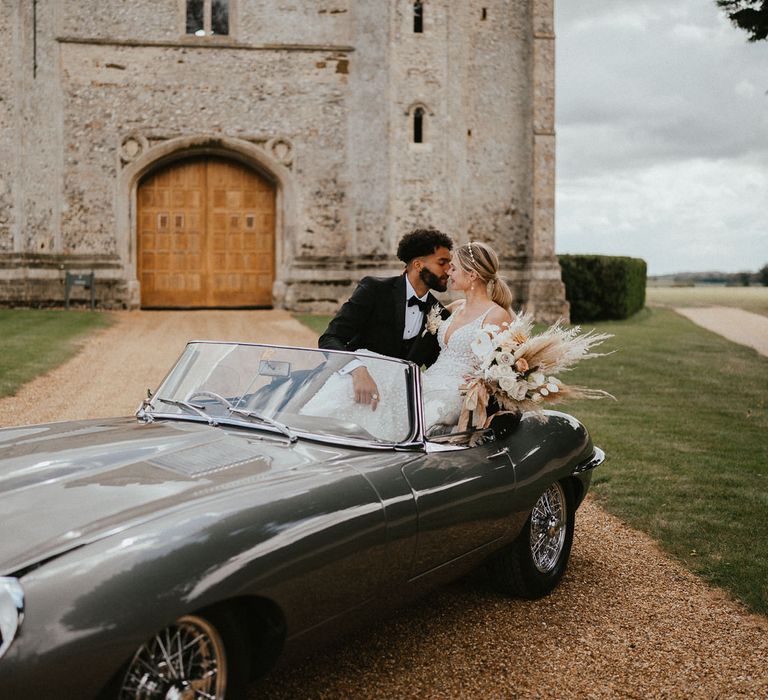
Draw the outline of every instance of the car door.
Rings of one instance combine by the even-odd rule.
[[[411,576],[416,577],[502,537],[509,532],[515,486],[515,469],[503,442],[492,440],[473,447],[429,443],[425,455],[403,467],[403,473],[411,488],[415,498],[418,517],[417,549]]]

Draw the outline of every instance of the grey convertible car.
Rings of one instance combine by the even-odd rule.
[[[0,432],[0,697],[12,699],[175,699],[244,697],[248,680],[277,662],[316,647],[485,562],[503,590],[534,599],[557,586],[566,568],[574,531],[574,515],[603,456],[577,419],[556,411],[515,421],[500,415],[487,430],[461,435],[437,426],[425,431],[418,370],[412,363],[365,356],[365,363],[384,363],[392,382],[376,422],[365,421],[367,406],[332,412],[318,397],[342,390],[339,378],[355,354],[275,346],[197,341],[190,344],[154,395],[145,400],[134,417],[8,428]]]

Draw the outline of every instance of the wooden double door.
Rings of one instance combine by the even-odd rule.
[[[218,158],[200,157],[178,161],[151,173],[140,182],[137,195],[137,213],[138,231],[137,256],[138,275],[141,285],[141,305],[146,308],[262,307],[271,306],[275,264],[275,188],[272,183],[240,163]]]

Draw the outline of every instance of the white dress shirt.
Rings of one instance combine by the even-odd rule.
[[[408,302],[412,296],[419,298],[422,301],[426,301],[429,292],[425,293],[421,298],[417,296],[406,274],[405,280],[406,284],[406,301],[405,322],[403,336],[404,340],[410,339],[416,336],[421,329],[424,315],[420,307],[416,305],[408,306]]]

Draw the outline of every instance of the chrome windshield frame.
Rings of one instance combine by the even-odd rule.
[[[413,362],[397,358],[381,357],[385,361],[389,361],[406,366],[406,384],[410,429],[408,437],[400,442],[373,441],[357,438],[331,435],[304,430],[290,426],[292,432],[301,438],[325,443],[350,447],[380,450],[426,450],[423,407],[421,397],[421,385],[420,370]],[[249,342],[210,340],[189,340],[179,357],[180,359],[191,345],[222,345],[251,347],[280,350],[305,351],[346,356],[353,358],[360,357],[357,352],[331,349]],[[145,422],[152,422],[159,419],[179,420],[197,423],[206,423],[203,418],[197,416],[148,410],[145,401],[135,413],[137,418]],[[267,424],[255,424],[251,421],[222,416],[216,416],[216,423],[220,426],[229,426],[253,431],[254,429],[271,433],[278,437],[285,437],[282,433]],[[154,398],[175,369],[176,363],[165,375],[153,394]]]

